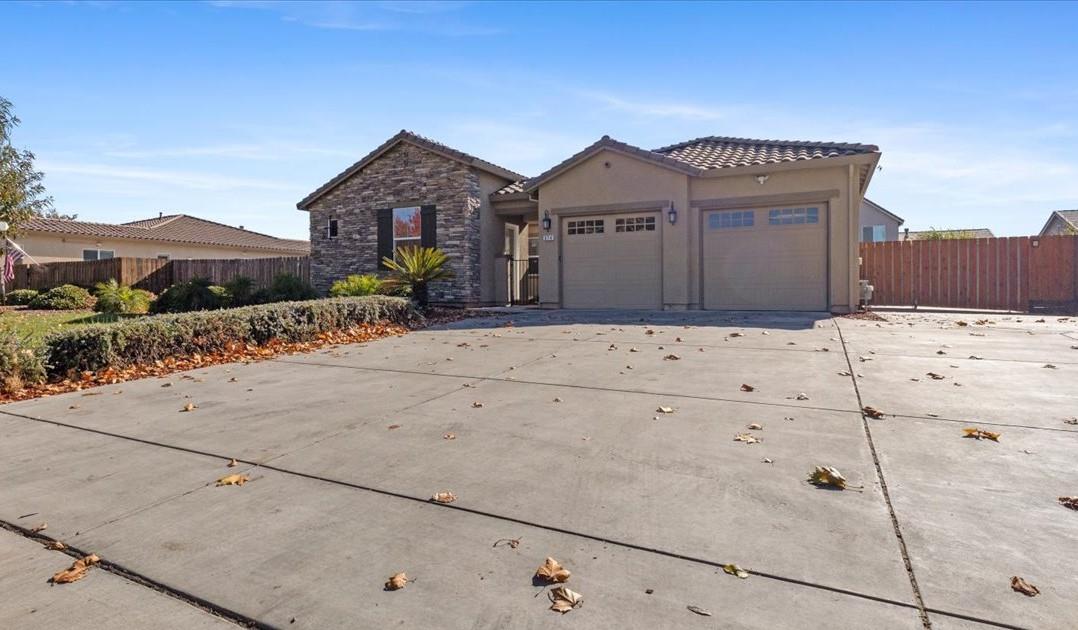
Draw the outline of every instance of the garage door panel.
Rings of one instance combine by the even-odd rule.
[[[661,308],[661,226],[657,212],[567,218],[563,221],[562,236],[562,282],[563,308]]]
[[[819,208],[813,216],[814,223],[807,222],[805,212],[779,214],[775,220],[800,220],[799,224],[772,225],[769,220],[771,209],[705,212],[703,217],[702,244],[702,267],[705,308],[735,310],[827,310],[827,254],[825,209]]]

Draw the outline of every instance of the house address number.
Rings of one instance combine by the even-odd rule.
[[[554,241],[555,239],[554,234],[545,234],[543,235],[542,236],[542,240],[545,241]]]

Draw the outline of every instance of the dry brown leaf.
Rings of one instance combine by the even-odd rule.
[[[436,493],[431,497],[431,501],[444,504],[448,504],[454,502],[457,498],[455,494],[450,491],[445,491]]]
[[[755,444],[761,442],[762,440],[750,434],[744,433],[740,433],[735,436],[734,441],[743,442],[747,444]]]
[[[664,356],[664,360],[680,360],[680,356],[676,354],[668,354]]]
[[[558,583],[567,581],[571,577],[571,572],[563,567],[553,557],[547,557],[542,565],[536,571],[535,576],[550,583]]]
[[[978,440],[987,439],[998,442],[1001,433],[988,431],[977,428],[964,428],[962,437],[973,438]]]
[[[819,486],[829,486],[844,490],[847,486],[847,480],[837,469],[827,466],[815,466],[814,470],[810,475],[808,481],[813,484]]]
[[[885,415],[885,413],[871,406],[865,406],[863,409],[864,414],[869,417],[875,419],[882,419]]]
[[[690,611],[698,615],[705,616],[712,616],[712,613],[709,611],[700,607],[693,605],[688,605],[687,608]]]
[[[227,463],[227,467],[236,467],[238,464],[237,459],[233,458]]]
[[[656,409],[657,413],[670,414],[674,413],[674,409],[672,407],[664,406],[661,406]]]
[[[475,408],[481,408],[483,407],[483,403],[477,401],[472,403],[472,407]]]
[[[223,486],[234,485],[241,486],[250,481],[250,477],[245,474],[232,474],[219,478],[216,483],[216,486]]]
[[[90,567],[98,563],[100,560],[98,556],[94,554],[90,554],[76,561],[67,569],[57,572],[49,581],[58,584],[68,583],[77,581],[83,578]]]
[[[1042,367],[1044,368],[1051,369],[1057,369],[1057,366],[1053,364],[1046,364]]]
[[[747,429],[752,430],[762,430],[763,428],[762,424],[756,423],[752,423],[747,426]]]
[[[925,374],[934,380],[942,380],[946,378],[945,376],[937,373],[931,372],[929,372]]]
[[[733,338],[740,337],[744,336],[744,333],[740,332],[732,332],[727,336]]]
[[[1071,496],[1067,497],[1059,497],[1058,500],[1061,505],[1070,509],[1074,510],[1078,510],[1078,496]]]
[[[1012,590],[1023,594],[1029,597],[1034,597],[1040,593],[1039,589],[1022,578],[1018,576],[1012,576],[1011,581],[1011,586]]]
[[[400,428],[402,426],[399,424],[392,424],[387,426],[387,430],[395,430]]]
[[[31,533],[37,533],[46,529],[48,526],[46,522],[43,522],[38,525],[30,529]]]
[[[179,411],[184,412],[190,412],[198,408],[196,407],[198,406],[193,403],[189,402],[184,405],[184,407]]]
[[[582,596],[578,593],[564,586],[560,586],[551,590],[548,595],[552,603],[550,610],[564,614],[581,605],[582,601]]]
[[[59,541],[54,540],[50,541],[44,545],[45,549],[52,550],[60,551],[66,548],[65,544]]]
[[[795,399],[801,401],[809,400],[809,396],[806,393],[802,392],[797,394],[794,398]]]
[[[740,386],[740,390],[744,392],[751,392],[755,390],[755,387],[751,385],[747,384],[743,384]]]
[[[521,538],[514,539],[504,538],[505,539],[500,539],[494,543],[493,547],[497,547],[502,544],[506,545],[515,550],[519,546]]]
[[[404,588],[407,584],[410,581],[405,572],[399,572],[390,577],[386,582],[384,586],[385,590],[392,591]]]
[[[743,579],[749,578],[749,573],[745,570],[735,564],[724,564],[723,567],[724,572],[730,575]]]
[[[446,433],[442,436],[444,440],[455,440],[457,436],[453,433]]]
[[[630,353],[634,353],[639,352],[639,349],[635,347],[631,347],[629,350]]]

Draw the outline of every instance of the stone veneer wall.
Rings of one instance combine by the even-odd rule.
[[[316,289],[324,293],[334,281],[348,275],[379,272],[377,253],[377,209],[431,204],[436,206],[437,244],[449,257],[456,278],[431,285],[431,301],[473,304],[480,302],[480,229],[479,212],[481,196],[478,172],[473,168],[406,142],[401,142],[312,204],[310,208],[311,280]],[[324,236],[328,219],[338,219],[339,237],[331,239]]]

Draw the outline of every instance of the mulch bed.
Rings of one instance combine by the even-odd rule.
[[[863,311],[861,312],[839,315],[838,317],[847,319],[882,322],[887,322],[888,320],[880,315],[872,311]]]

